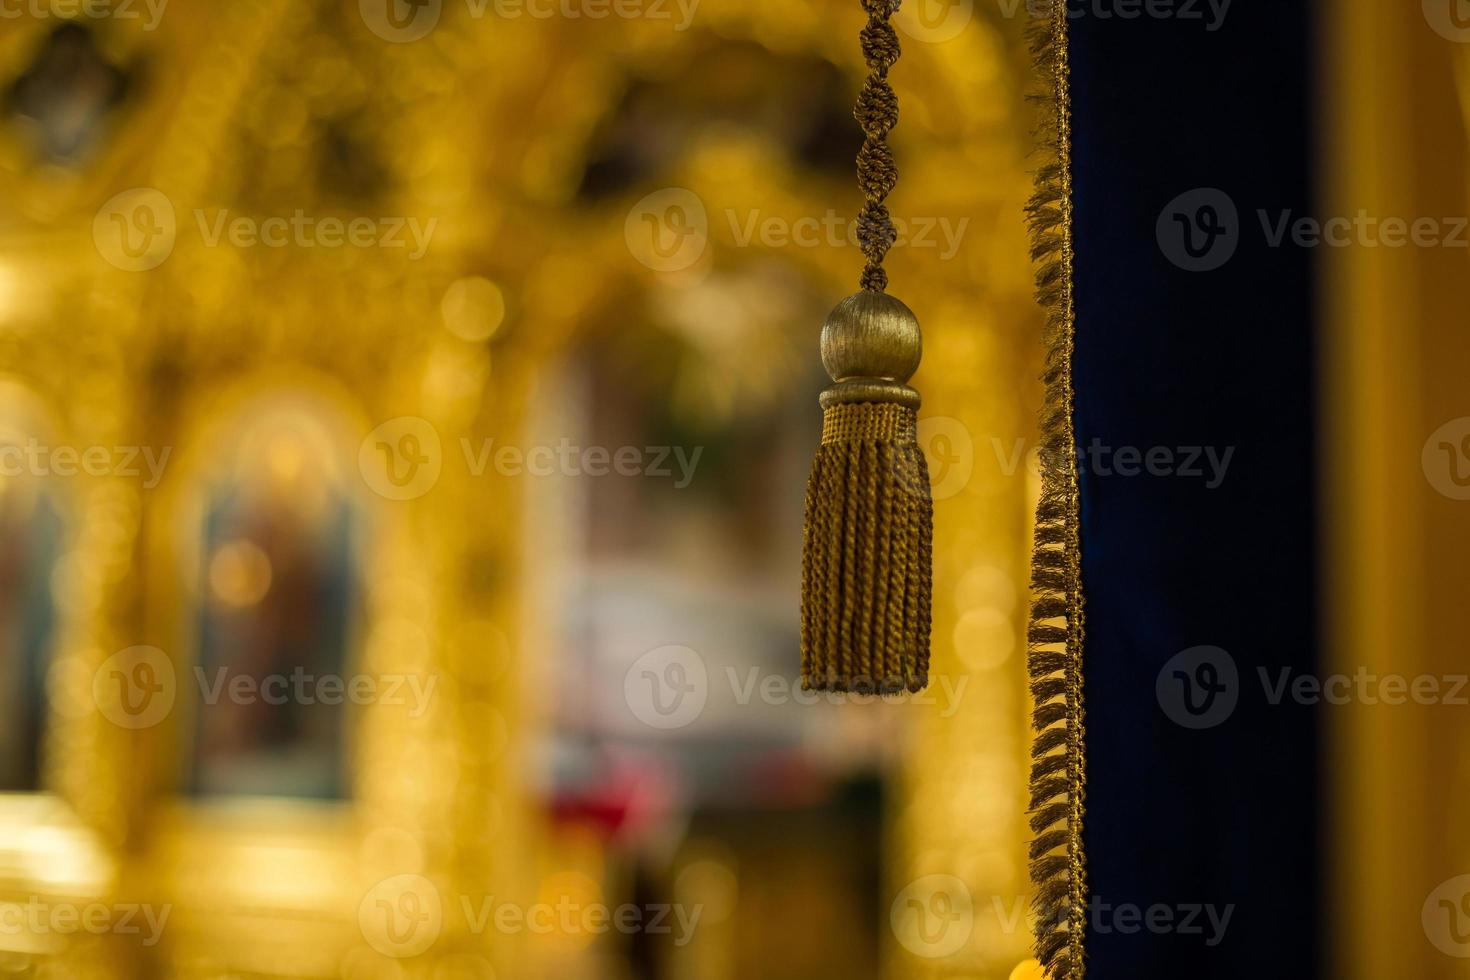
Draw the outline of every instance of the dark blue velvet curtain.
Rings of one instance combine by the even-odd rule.
[[[1312,10],[1298,0],[1235,0],[1222,15],[1205,0],[1158,3],[1076,0],[1071,24],[1077,324],[1075,421],[1082,460],[1082,557],[1086,612],[1085,685],[1089,774],[1085,836],[1092,894],[1089,980],[1318,977],[1319,760],[1316,710],[1274,695],[1284,667],[1293,675],[1316,672],[1313,253],[1273,234],[1282,221],[1312,214]]]

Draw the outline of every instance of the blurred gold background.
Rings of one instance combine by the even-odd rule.
[[[907,232],[890,259],[894,284],[926,326],[922,427],[937,499],[934,693],[898,705],[803,703],[797,686],[796,603],[802,484],[818,428],[816,330],[828,308],[856,287],[853,99],[860,75],[857,3],[732,1],[494,5],[450,0],[243,0],[226,4],[100,4],[66,17],[34,3],[0,32],[0,411],[4,690],[0,859],[0,968],[22,976],[661,978],[1026,976],[1024,607],[1038,352],[1021,206],[1030,189],[1023,20],[968,5],[918,7],[901,22],[908,53],[892,76],[905,108],[894,138],[904,174],[891,204]],[[218,686],[270,677],[337,680],[292,694]],[[668,926],[608,927],[625,909],[666,911]]]
[[[1323,556],[1326,670],[1350,674],[1459,677],[1466,675],[1464,616],[1470,534],[1464,486],[1456,487],[1428,461],[1445,433],[1465,424],[1470,345],[1467,257],[1462,236],[1459,248],[1325,248],[1321,319]],[[1324,842],[1327,976],[1350,978],[1470,978],[1470,957],[1445,955],[1443,939],[1425,939],[1438,902],[1470,871],[1470,721],[1462,705],[1388,707],[1354,702],[1326,712],[1328,820]],[[1407,12],[1367,0],[1352,0],[1322,18],[1321,183],[1324,213],[1443,217],[1462,226],[1470,196],[1470,50],[1463,5],[1427,4]]]
[[[897,705],[803,703],[796,686],[796,600],[802,483],[818,430],[816,327],[856,282],[853,96],[860,76],[857,3],[730,0],[484,4],[467,0],[233,0],[229,4],[28,2],[6,6],[0,36],[0,972],[23,977],[1029,978],[1023,817],[1027,728],[1022,644],[1038,354],[1021,207],[1031,184],[1023,22],[991,4],[906,4],[895,213],[909,233],[889,258],[894,284],[925,324],[923,437],[937,501],[934,692]],[[1325,250],[1323,350],[1328,670],[1463,673],[1460,602],[1470,529],[1404,448],[1464,413],[1464,257],[1453,250]],[[1467,869],[1462,715],[1356,706],[1331,712],[1326,946],[1334,978],[1466,975],[1425,941],[1417,910],[1448,869]],[[1349,0],[1323,20],[1324,213],[1460,215],[1466,202],[1470,58],[1391,5]],[[364,685],[350,697],[233,695],[216,683],[302,675]],[[608,924],[620,908],[643,916],[627,929]]]

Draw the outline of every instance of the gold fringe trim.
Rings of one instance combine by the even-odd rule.
[[[1031,829],[1030,872],[1036,891],[1036,955],[1048,976],[1060,980],[1082,980],[1087,901],[1086,867],[1082,839],[1086,779],[1082,674],[1083,606],[1080,577],[1079,502],[1071,372],[1075,335],[1068,37],[1065,0],[1045,0],[1048,9],[1028,28],[1036,72],[1043,82],[1041,140],[1044,163],[1036,175],[1036,191],[1027,206],[1032,258],[1040,264],[1036,276],[1038,300],[1045,313],[1045,393],[1041,432],[1042,486],[1036,521],[1032,567],[1033,602],[1028,633],[1028,668],[1035,707],[1030,786]]]

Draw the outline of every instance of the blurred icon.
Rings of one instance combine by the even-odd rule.
[[[655,729],[668,730],[686,727],[700,717],[708,700],[709,683],[707,666],[697,652],[686,646],[669,645],[653,649],[637,659],[625,675],[624,686],[625,701],[638,720]]]
[[[428,35],[438,24],[442,11],[442,0],[359,0],[359,12],[364,22],[376,36],[393,43],[407,43],[419,40]]]
[[[1179,195],[1169,202],[1161,212],[1156,223],[1156,237],[1161,250],[1167,259],[1180,269],[1193,272],[1210,271],[1223,266],[1234,254],[1241,238],[1237,210],[1231,198],[1223,191],[1213,188],[1197,188]]]
[[[1424,445],[1421,457],[1421,464],[1426,477],[1435,490],[1447,498],[1458,500],[1470,500],[1470,417],[1462,417],[1447,422],[1434,431]]]
[[[1215,646],[1196,646],[1180,652],[1165,663],[1156,680],[1156,696],[1163,711],[1175,723],[1189,729],[1207,729],[1220,724],[1231,716],[1239,699],[1239,684],[1236,664],[1228,652]]]
[[[134,188],[114,196],[100,208],[94,218],[93,233],[94,243],[100,255],[110,264],[125,271],[137,272],[151,270],[162,264],[172,253],[177,237],[177,224],[173,205],[165,195],[153,188]]]
[[[384,955],[396,958],[405,958],[420,955],[431,947],[439,937],[443,924],[442,900],[436,887],[425,877],[415,874],[402,874],[380,881],[364,896],[359,905],[358,920],[363,937],[372,948]]]
[[[124,649],[107,658],[93,674],[92,687],[93,699],[102,715],[118,727],[130,729],[145,729],[156,725],[169,715],[176,700],[177,686],[174,668],[167,654],[155,647],[139,645]]]
[[[633,206],[625,220],[625,239],[631,254],[643,265],[655,271],[672,272],[689,268],[703,256],[708,243],[708,216],[702,200],[691,191],[681,188],[666,188],[647,195]]]
[[[402,501],[422,497],[436,485],[442,470],[442,446],[438,431],[427,420],[412,416],[402,416],[382,423],[363,440],[359,452],[359,467],[366,483],[374,492],[388,499]]]
[[[1440,884],[1427,897],[1421,911],[1422,926],[1427,937],[1436,948],[1448,956],[1460,958],[1470,957],[1470,873],[1454,877]]]
[[[962,880],[952,875],[934,874],[915,880],[895,898],[890,911],[890,922],[895,935],[905,949],[917,956],[936,959],[951,956],[967,944],[974,928],[974,905],[970,891]]]
[[[906,0],[894,14],[894,23],[906,35],[916,40],[931,43],[941,43],[959,36],[972,20],[974,11],[974,0]],[[1023,7],[1027,0],[1017,0]]]

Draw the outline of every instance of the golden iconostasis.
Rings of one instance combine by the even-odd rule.
[[[812,699],[799,690],[796,647],[801,494],[818,427],[816,327],[862,266],[854,240],[858,4],[717,0],[527,5],[259,0],[226,4],[30,5],[0,31],[0,527],[0,660],[4,737],[0,760],[0,965],[21,977],[1009,977],[1029,955],[1025,871],[1026,695],[1022,652],[1038,349],[1022,210],[1030,186],[1023,25],[977,6],[920,7],[902,17],[899,240],[889,263],[926,327],[921,428],[938,502],[932,692],[891,706]]]

